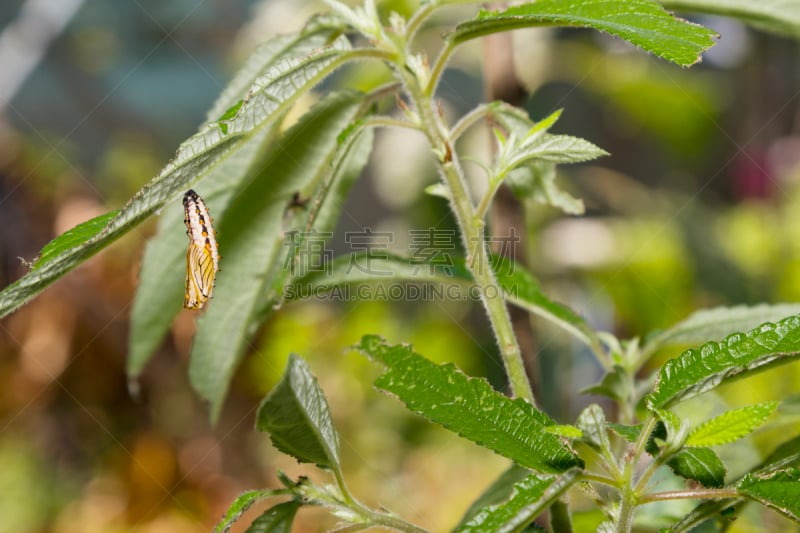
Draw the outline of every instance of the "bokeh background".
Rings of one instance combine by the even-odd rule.
[[[208,532],[235,496],[245,489],[274,486],[276,470],[325,478],[272,450],[268,437],[253,430],[255,407],[279,377],[290,351],[306,357],[327,395],[342,438],[345,469],[354,492],[370,504],[383,505],[434,531],[453,526],[472,499],[508,464],[503,459],[419,420],[370,387],[378,370],[345,348],[369,332],[412,343],[419,352],[504,386],[495,346],[480,307],[456,302],[307,302],[288,305],[267,323],[235,381],[218,427],[209,426],[206,410],[189,388],[186,370],[195,316],[184,310],[142,379],[140,399],[129,396],[124,370],[129,317],[143,244],[156,228],[151,220],[77,269],[0,325],[0,532]],[[613,154],[592,164],[560,169],[560,183],[586,202],[587,214],[574,218],[532,203],[526,216],[528,261],[549,294],[581,311],[594,326],[626,338],[647,335],[707,306],[800,300],[800,70],[796,41],[751,30],[730,18],[695,18],[723,35],[699,66],[684,71],[603,35],[582,31],[529,30],[513,34],[519,78],[528,90],[523,103],[535,120],[564,107],[555,131],[585,137]],[[267,37],[298,28],[321,4],[303,0],[3,0],[0,13],[0,287],[20,277],[45,242],[80,222],[122,205],[168,161],[179,143],[201,124],[205,112],[247,53]],[[453,227],[445,203],[422,192],[437,179],[421,138],[402,132],[381,132],[370,165],[345,208],[341,232],[369,227],[394,233],[393,250],[408,253],[409,230]],[[565,424],[594,398],[574,394],[599,378],[593,360],[560,332],[535,321],[542,406]],[[462,47],[440,89],[445,112],[456,117],[484,99],[483,42]],[[790,397],[800,389],[800,367],[793,365],[721,391],[720,395],[691,408],[698,417],[716,408]],[[800,432],[796,417],[785,426],[719,452],[742,471],[783,439]],[[370,87],[386,78],[386,71],[363,64],[334,77],[326,86]],[[750,508],[735,531],[790,531],[792,526],[770,512]],[[453,17],[468,17],[470,9],[446,9],[422,35],[422,45],[433,48]],[[476,128],[460,148],[480,158],[489,155],[488,132]],[[322,514],[303,510],[295,531],[320,531],[334,523]],[[415,1],[379,1],[382,10],[409,13]],[[592,530],[601,517],[590,512],[577,517],[578,530]],[[477,189],[481,186],[480,166],[466,163]]]

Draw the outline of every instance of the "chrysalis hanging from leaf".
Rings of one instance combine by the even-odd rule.
[[[185,222],[189,239],[187,254],[186,288],[184,306],[188,309],[202,309],[207,301],[211,298],[216,273],[219,269],[219,260],[218,247],[212,224],[212,220],[204,201],[192,189],[184,194],[183,202],[185,213]]]

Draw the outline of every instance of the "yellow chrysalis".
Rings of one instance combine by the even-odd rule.
[[[185,221],[189,243],[187,254],[186,288],[184,306],[188,309],[202,309],[205,304],[211,297],[216,273],[219,269],[219,261],[218,246],[212,224],[212,220],[204,201],[192,189],[184,194],[183,202],[185,214]]]

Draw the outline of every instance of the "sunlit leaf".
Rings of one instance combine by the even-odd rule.
[[[118,215],[119,211],[113,211],[93,218],[80,224],[58,236],[43,247],[32,268],[35,269],[62,253],[82,244],[93,237],[105,228],[109,221]]]
[[[450,38],[457,43],[501,31],[540,26],[563,26],[593,28],[621,38],[657,56],[683,66],[689,66],[699,61],[701,53],[713,45],[715,33],[711,30],[674,17],[657,3],[650,0],[583,0],[579,2],[566,2],[559,0],[539,0],[496,12],[482,11],[475,19],[459,24]]]
[[[777,407],[778,402],[766,402],[760,404],[749,406],[728,411],[719,416],[705,422],[693,430],[689,435],[685,443],[686,446],[715,446],[735,441],[749,434],[764,423]]]
[[[365,336],[358,346],[359,350],[387,367],[386,372],[375,381],[376,387],[397,396],[409,409],[477,443],[511,459],[520,465],[534,470],[546,472],[562,472],[574,466],[582,466],[582,461],[556,436],[543,431],[545,426],[555,425],[552,420],[523,399],[510,399],[494,390],[485,380],[466,376],[451,365],[437,365],[411,350],[407,345],[390,345],[377,336]]]
[[[257,430],[268,432],[273,443],[276,448],[302,462],[316,464],[321,467],[339,471],[339,443],[326,399],[317,381],[304,361],[299,356],[292,354],[281,380],[264,400],[258,410],[256,420]]]
[[[793,316],[776,323],[767,323],[745,333],[735,333],[720,342],[709,342],[697,348],[690,349],[668,362],[661,368],[655,388],[647,398],[647,405],[652,409],[667,407],[685,399],[707,391],[735,378],[743,377],[771,366],[787,363],[797,359],[800,354],[800,316]]]

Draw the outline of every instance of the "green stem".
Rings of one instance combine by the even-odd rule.
[[[581,473],[581,480],[593,483],[597,483],[608,486],[615,487],[619,487],[619,482],[615,479],[610,477],[597,474],[589,473]]]
[[[633,448],[630,453],[626,454],[625,466],[623,471],[622,488],[620,495],[620,501],[619,512],[617,518],[617,531],[620,533],[627,533],[631,531],[634,513],[636,506],[640,504],[639,497],[637,490],[638,486],[634,487],[634,481],[636,465],[645,449],[649,436],[653,429],[656,423],[656,419],[650,415],[645,422],[638,438]]]
[[[571,533],[573,532],[568,506],[564,501],[559,499],[554,501],[550,507],[550,519],[552,530],[561,533]]]
[[[467,253],[467,265],[477,286],[498,343],[512,392],[517,397],[522,397],[535,405],[535,399],[528,380],[520,348],[514,333],[501,288],[496,280],[491,266],[484,236],[484,221],[476,215],[449,132],[437,110],[429,92],[420,87],[417,79],[405,69],[401,69],[409,95],[417,110],[421,124],[437,157],[437,163],[443,179],[450,191],[452,209],[462,234]],[[427,89],[434,87],[440,71],[434,66]],[[447,55],[444,50],[440,57]]]
[[[726,499],[737,498],[741,496],[736,489],[695,489],[697,490],[669,491],[644,495],[639,498],[641,504],[659,501],[686,499]]]
[[[443,71],[456,46],[452,41],[446,41],[446,44],[435,61],[430,73],[429,81],[427,85],[424,89],[423,93],[426,98],[432,98],[435,92],[441,77]]]
[[[491,104],[481,104],[460,118],[453,126],[450,131],[450,138],[454,141],[461,137],[462,134],[474,124],[491,113]]]
[[[489,188],[481,199],[476,209],[476,214],[475,216],[481,220],[484,220],[491,205],[491,203],[497,191],[503,182],[503,175],[492,177],[489,184]]]
[[[373,116],[366,119],[362,123],[364,127],[396,127],[408,129],[419,130],[420,128],[410,121],[384,116]]]
[[[433,2],[432,2],[421,7],[417,10],[409,21],[406,27],[405,37],[406,43],[410,44],[419,28],[432,12],[439,6]]]

